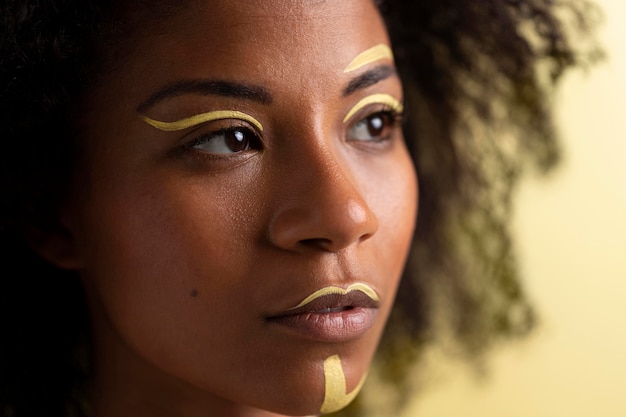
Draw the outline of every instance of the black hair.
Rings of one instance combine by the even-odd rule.
[[[407,118],[405,134],[417,168],[420,184],[420,204],[417,228],[409,262],[377,359],[385,379],[402,385],[408,363],[417,359],[423,347],[437,339],[442,321],[462,352],[478,356],[499,339],[527,334],[537,318],[520,282],[509,225],[513,192],[520,175],[529,164],[547,172],[558,160],[559,154],[549,98],[555,84],[568,68],[587,65],[600,55],[593,43],[573,45],[572,37],[590,32],[598,12],[584,0],[557,3],[551,0],[385,0],[378,3],[391,37],[398,68],[405,87]],[[54,267],[35,255],[25,237],[32,240],[38,231],[54,230],[57,211],[66,194],[81,147],[72,121],[80,111],[80,100],[97,78],[105,49],[115,50],[115,40],[127,32],[117,23],[118,9],[107,0],[2,0],[0,7],[0,129],[0,243],[5,270],[0,285],[0,416],[83,416],[88,414],[88,382],[90,374],[89,326],[84,298],[77,275]],[[359,403],[343,413],[354,413]]]
[[[527,335],[537,323],[538,316],[523,287],[510,228],[515,190],[521,175],[530,168],[541,174],[547,173],[558,163],[560,156],[558,133],[553,123],[552,93],[567,70],[575,67],[587,68],[604,56],[594,39],[593,29],[601,19],[600,10],[586,1],[516,0],[447,0],[437,1],[385,0],[380,6],[391,37],[397,64],[404,84],[406,105],[409,114],[404,133],[416,165],[420,186],[418,223],[410,258],[399,291],[395,307],[379,352],[381,377],[402,387],[408,371],[430,343],[438,342],[445,333],[452,341],[447,350],[477,361],[499,341]],[[400,390],[399,400],[408,398],[407,391]]]

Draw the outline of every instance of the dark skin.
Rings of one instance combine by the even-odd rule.
[[[169,17],[137,29],[122,63],[117,61],[86,97],[84,117],[80,121],[85,156],[76,175],[72,194],[62,209],[63,233],[52,235],[37,250],[57,266],[78,271],[86,289],[95,338],[93,416],[260,416],[318,414],[326,394],[323,362],[332,355],[340,356],[347,392],[353,391],[367,371],[388,316],[410,245],[417,208],[417,182],[394,109],[383,99],[355,108],[363,98],[385,96],[402,103],[402,88],[391,59],[383,56],[349,73],[345,69],[354,58],[376,45],[389,45],[386,30],[373,3],[363,1],[307,2],[219,0],[193,3]],[[367,284],[381,297],[365,327],[337,311],[317,315],[323,336],[310,337],[271,321],[318,289],[330,286],[345,289],[356,283]],[[237,111],[236,115],[168,133],[145,122],[143,116],[162,121],[175,121],[214,111]],[[250,87],[254,93],[245,96],[179,87],[159,95],[166,86],[185,85],[189,80],[233,83]],[[352,108],[358,111],[345,120]]]

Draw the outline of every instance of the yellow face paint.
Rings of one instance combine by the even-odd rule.
[[[389,59],[393,62],[393,54],[389,46],[383,44],[379,44],[363,52],[353,59],[348,66],[344,69],[344,73],[352,72],[372,62],[382,59]]]
[[[344,123],[348,121],[351,117],[361,109],[366,106],[372,104],[383,104],[387,105],[393,109],[398,112],[402,112],[403,108],[402,104],[396,99],[392,96],[388,94],[374,94],[360,100],[348,113],[345,117],[343,121]]]
[[[358,384],[352,392],[347,393],[346,381],[339,356],[333,355],[325,360],[324,365],[325,389],[325,394],[323,403],[320,411],[325,414],[335,412],[345,407],[354,399],[361,389],[365,381],[367,375],[363,376]]]
[[[200,114],[176,121],[170,122],[165,122],[152,119],[142,115],[143,120],[150,125],[158,129],[165,131],[175,131],[182,130],[208,122],[216,120],[233,119],[243,120],[255,126],[260,131],[264,130],[261,124],[257,119],[247,114],[238,111],[226,110],[220,110]]]
[[[335,294],[345,295],[346,294],[353,291],[361,291],[370,298],[375,301],[379,301],[379,298],[376,292],[369,286],[365,284],[361,283],[356,283],[349,286],[345,290],[341,288],[333,286],[326,287],[316,291],[312,294],[305,298],[304,300],[294,307],[289,310],[291,310],[299,308],[307,304],[316,299],[326,295]]]

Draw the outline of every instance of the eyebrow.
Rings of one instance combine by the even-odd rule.
[[[227,81],[205,80],[182,80],[165,86],[153,94],[141,103],[137,108],[137,112],[144,113],[150,108],[162,100],[186,94],[213,95],[249,100],[263,104],[270,104],[273,100],[272,96],[267,90],[262,87]]]
[[[261,86],[257,86],[227,81],[205,80],[183,80],[167,85],[153,94],[141,103],[137,108],[138,113],[144,113],[150,108],[165,99],[187,94],[214,95],[248,100],[264,104],[270,104],[274,101],[271,93]],[[381,65],[367,71],[351,80],[341,93],[343,97],[350,95],[359,90],[366,88],[397,74],[395,68],[388,65]]]
[[[396,71],[394,67],[387,65],[382,65],[371,69],[355,78],[350,81],[341,94],[345,97],[361,89],[371,86],[396,74]]]

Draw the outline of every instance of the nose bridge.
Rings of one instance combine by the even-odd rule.
[[[276,207],[275,214],[270,226],[270,238],[275,245],[290,250],[297,250],[313,247],[332,252],[337,252],[351,245],[369,239],[378,229],[378,220],[356,180],[353,168],[346,156],[326,133],[311,134],[308,138],[299,137],[296,141],[303,145],[296,145],[298,158],[290,158],[284,174],[281,203]]]
[[[309,169],[308,177],[304,180],[309,183],[312,202],[318,203],[310,206],[311,210],[316,211],[315,206],[319,209],[318,215],[324,217],[327,222],[345,222],[357,224],[364,224],[373,214],[368,204],[366,197],[360,189],[349,166],[337,152],[330,147],[325,147],[319,156],[313,156],[310,163],[303,166],[305,172]]]

